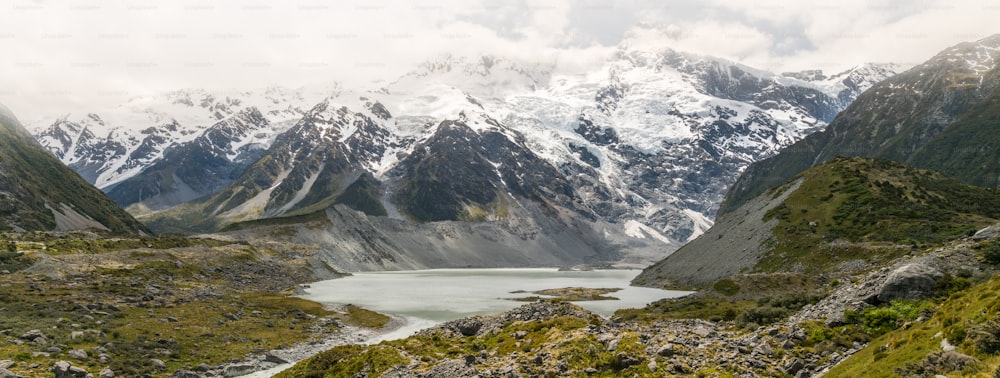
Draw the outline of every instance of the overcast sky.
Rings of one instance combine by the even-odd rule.
[[[64,1],[0,0],[0,100],[24,120],[114,105],[134,96],[192,87],[216,90],[257,88],[275,84],[292,87],[340,82],[350,86],[371,87],[408,71],[416,64],[448,52],[459,55],[485,53],[527,59],[553,59],[570,69],[598,63],[628,36],[642,36],[679,50],[721,56],[775,72],[815,68],[836,71],[864,62],[918,63],[956,42],[977,40],[1000,31],[992,27],[1000,17],[1000,0],[777,1],[551,0],[320,1],[316,0],[251,1],[73,0]],[[638,32],[637,25],[653,26],[656,33]]]

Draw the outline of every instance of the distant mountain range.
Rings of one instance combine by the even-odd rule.
[[[642,264],[662,256],[707,230],[726,190],[744,168],[821,129],[865,89],[902,69],[894,64],[866,64],[830,77],[818,72],[774,74],[729,61],[664,49],[638,49],[626,41],[604,65],[587,73],[563,74],[550,64],[530,63],[490,56],[470,58],[448,56],[432,61],[378,90],[364,92],[336,88],[318,91],[276,89],[219,95],[196,89],[133,100],[117,108],[64,116],[34,124],[37,139],[63,161],[159,232],[211,232],[238,222],[313,214],[339,204],[371,216],[416,225],[438,222],[472,222],[517,239],[543,237],[549,230],[538,224],[554,222],[582,247],[580,261],[614,259]]]
[[[877,266],[910,247],[932,245],[960,237],[1000,219],[1000,197],[997,191],[1000,157],[1000,39],[999,35],[946,49],[928,61],[871,87],[835,118],[825,130],[809,135],[774,156],[752,164],[732,187],[711,230],[643,272],[634,283],[646,285],[703,285],[738,274],[762,272],[793,271],[817,274]]]

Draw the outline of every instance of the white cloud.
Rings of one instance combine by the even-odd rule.
[[[581,69],[601,60],[630,30],[633,37],[644,32],[631,27],[641,19],[671,26],[644,41],[660,43],[679,50],[720,56],[774,71],[812,68],[839,69],[866,61],[920,62],[950,45],[987,36],[1000,13],[1000,3],[968,0],[944,1],[776,1],[772,2],[623,0],[617,1],[575,0],[437,0],[412,2],[401,0],[331,2],[316,0],[265,1],[237,0],[163,2],[150,0],[80,0],[50,1],[15,0],[0,7],[0,51],[7,53],[0,61],[0,100],[25,119],[113,105],[133,96],[187,87],[219,89],[260,87],[273,84],[295,86],[340,82],[355,86],[395,78],[420,62],[445,53],[462,55],[487,53],[525,59],[557,60],[562,67]]]

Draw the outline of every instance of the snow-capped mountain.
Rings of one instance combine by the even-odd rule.
[[[262,95],[214,96],[204,91],[160,97],[159,106],[124,105],[105,116],[89,115],[70,121],[62,117],[36,135],[58,157],[146,219],[154,229],[177,231],[210,231],[235,222],[282,216],[306,215],[341,203],[383,221],[353,221],[367,224],[363,242],[387,230],[428,233],[418,225],[447,221],[493,224],[487,241],[536,240],[529,248],[545,249],[565,243],[576,245],[590,258],[619,258],[627,248],[638,263],[657,258],[707,229],[726,189],[745,167],[823,127],[859,93],[895,72],[895,65],[865,65],[837,75],[777,75],[726,60],[625,43],[605,64],[585,73],[561,73],[555,64],[525,62],[494,56],[470,58],[448,56],[422,65],[387,86],[371,91],[347,90],[325,91],[325,98],[311,101],[300,92],[272,89]],[[380,253],[397,260],[386,267],[417,267],[434,265],[426,261],[401,263],[408,248],[384,246]],[[380,224],[393,219],[411,226]],[[413,242],[426,249],[429,242]]]
[[[945,50],[923,63],[879,83],[859,97],[822,132],[812,134],[774,157],[751,165],[732,187],[719,213],[731,212],[761,192],[781,184],[802,171],[841,156],[858,156],[890,159],[916,167],[939,171],[970,184],[990,187],[1000,184],[1000,162],[997,158],[998,134],[994,105],[1000,98],[996,90],[1000,82],[1000,34],[971,42],[960,43]]]
[[[34,132],[38,140],[64,163],[78,172],[87,180],[110,194],[117,202],[128,205],[135,202],[131,197],[147,198],[165,194],[151,187],[144,193],[128,193],[123,197],[112,193],[115,187],[134,178],[165,160],[171,149],[193,144],[230,162],[255,159],[243,155],[256,149],[265,150],[277,135],[303,114],[316,100],[303,90],[295,90],[273,87],[259,92],[240,92],[221,95],[197,89],[176,91],[156,96],[135,98],[113,109],[81,115],[64,115],[51,122],[37,122],[29,126]],[[167,206],[192,199],[191,194],[182,194],[174,200],[165,200],[160,206]],[[178,192],[186,192],[190,185],[197,186],[201,183],[179,183]],[[202,190],[196,190],[192,193],[208,194]],[[177,166],[175,162],[167,162],[171,166]]]

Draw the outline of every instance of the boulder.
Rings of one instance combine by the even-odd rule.
[[[223,377],[236,377],[246,375],[251,373],[255,371],[256,367],[251,364],[241,363],[243,364],[234,364],[226,366],[223,371]]]
[[[0,368],[0,378],[19,378],[21,377],[17,375],[6,368]]]
[[[889,302],[896,299],[919,299],[927,297],[933,294],[935,283],[944,276],[941,272],[927,265],[920,263],[911,263],[900,267],[891,272],[878,291],[877,298],[880,302]]]
[[[675,354],[675,350],[674,345],[670,343],[666,343],[657,350],[656,354],[660,356],[666,357],[670,357],[674,355]]]
[[[22,339],[30,341],[35,339],[36,338],[40,337],[44,337],[44,335],[40,330],[36,329],[25,332],[20,338]]]
[[[114,378],[115,374],[110,368],[106,367],[99,372],[99,377],[102,378]]]
[[[83,350],[79,349],[73,349],[75,350],[71,350],[66,354],[71,358],[73,358],[79,360],[85,360],[89,358],[89,356],[87,352]]]
[[[85,378],[89,375],[87,371],[81,368],[73,366],[70,362],[64,361],[58,361],[54,365],[50,371],[54,373],[56,378]]]
[[[453,323],[456,329],[461,335],[466,336],[475,336],[482,327],[482,320],[478,317],[471,317],[458,320]]]
[[[264,361],[281,365],[282,364],[286,364],[290,362],[290,361],[285,358],[282,357],[277,355],[272,351],[266,353],[264,357]]]
[[[177,370],[172,376],[171,374],[171,378],[203,378],[203,376],[195,372],[187,370]]]
[[[802,360],[797,358],[793,358],[792,360],[787,363],[784,367],[784,369],[787,374],[794,375],[804,368],[806,364]]]
[[[167,367],[165,362],[161,360],[157,359],[150,359],[150,365],[154,368],[158,370],[165,370]]]
[[[972,238],[975,241],[979,241],[995,239],[997,238],[998,234],[1000,234],[1000,225],[993,225],[977,231]]]

